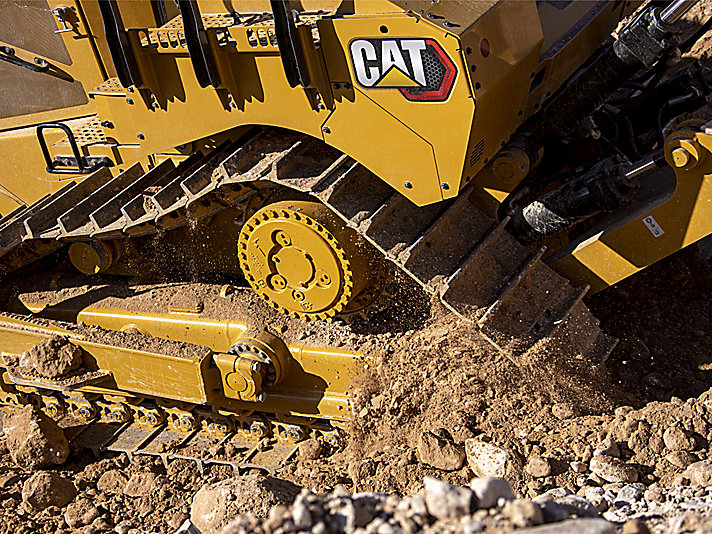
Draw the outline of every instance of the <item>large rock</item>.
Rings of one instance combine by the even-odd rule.
[[[591,460],[589,465],[590,471],[607,481],[613,483],[617,482],[628,483],[636,482],[638,479],[638,473],[635,467],[626,464],[622,461],[616,458],[608,456],[594,456]]]
[[[712,460],[704,460],[693,463],[687,467],[682,475],[689,479],[692,485],[698,485],[706,487],[712,486]]]
[[[431,477],[425,477],[423,481],[424,483],[424,494],[426,505],[430,515],[439,519],[458,518],[470,514],[476,507],[476,500],[473,492],[471,489],[450,484]]]
[[[462,467],[465,457],[464,451],[450,440],[445,437],[439,436],[431,432],[423,432],[420,436],[417,445],[417,457],[420,462],[445,471],[452,471],[460,469]]]
[[[72,528],[78,528],[90,524],[100,516],[100,512],[96,506],[89,500],[85,498],[80,498],[68,505],[64,514],[64,519],[68,526]]]
[[[32,369],[42,376],[50,378],[58,378],[64,376],[73,370],[78,369],[82,364],[82,349],[71,343],[65,336],[53,336],[45,339],[33,347],[23,355],[20,361],[21,367]]]
[[[692,451],[695,447],[695,441],[694,437],[684,430],[680,424],[678,423],[672,425],[666,429],[663,435],[663,440],[666,448],[672,451]]]
[[[204,486],[195,494],[191,508],[190,515],[191,522],[205,534],[217,531],[226,525],[239,514],[251,514],[263,518],[267,516],[271,507],[281,504],[290,504],[299,493],[300,488],[290,482],[267,476],[255,475],[244,475],[235,477],[216,483]]]
[[[17,412],[4,418],[3,423],[3,430],[6,437],[7,447],[12,458],[18,466],[27,470],[61,464],[66,460],[69,454],[69,445],[61,428],[51,419],[35,407],[28,405]]]
[[[477,439],[472,438],[465,441],[465,449],[468,465],[472,469],[473,473],[479,477],[512,478],[520,475],[521,467],[512,453],[505,449]]]
[[[39,472],[31,476],[24,484],[22,490],[22,499],[36,509],[43,509],[50,506],[63,507],[73,500],[77,493],[75,486],[71,481],[52,472]]]

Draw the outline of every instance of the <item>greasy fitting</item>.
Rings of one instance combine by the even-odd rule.
[[[258,295],[274,308],[292,317],[307,320],[319,319],[326,320],[340,313],[350,311],[346,308],[355,296],[374,294],[372,281],[379,269],[372,269],[371,249],[354,231],[345,227],[328,208],[316,202],[294,201],[282,201],[264,207],[255,213],[244,225],[239,235],[237,248],[239,261],[247,280]]]

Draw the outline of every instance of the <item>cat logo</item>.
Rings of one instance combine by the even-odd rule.
[[[441,102],[448,99],[457,75],[457,69],[440,45],[433,39],[358,39],[350,42],[349,49],[357,84],[367,89],[398,89],[408,100],[424,102]]]

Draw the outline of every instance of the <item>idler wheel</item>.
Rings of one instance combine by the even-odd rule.
[[[258,295],[276,309],[292,317],[305,320],[328,319],[338,314],[347,314],[368,305],[379,296],[385,281],[383,262],[373,248],[353,230],[348,228],[325,206],[317,202],[301,201],[282,201],[262,207],[244,224],[238,239],[238,256],[241,267],[248,281]]]

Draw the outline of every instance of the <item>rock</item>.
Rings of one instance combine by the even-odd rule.
[[[69,504],[64,514],[64,519],[68,526],[72,528],[78,528],[90,524],[101,515],[97,507],[89,500],[85,498],[80,498]]]
[[[299,454],[300,458],[307,460],[314,460],[318,458],[321,454],[323,450],[323,446],[320,440],[314,438],[310,438],[302,442],[299,446]]]
[[[643,495],[644,490],[637,486],[633,485],[627,485],[620,489],[614,501],[615,506],[622,506],[633,503],[639,500]]]
[[[556,503],[571,515],[574,515],[580,518],[589,517],[598,517],[599,515],[598,509],[593,504],[583,497],[575,495],[569,495],[555,499]]]
[[[605,512],[609,507],[608,501],[604,497],[605,493],[605,489],[598,487],[586,487],[583,492],[583,496],[596,507],[600,514],[601,513]]]
[[[576,473],[581,474],[585,473],[589,470],[588,469],[587,465],[583,462],[577,461],[572,461],[570,464],[572,470]]]
[[[164,518],[165,523],[173,530],[175,531],[181,528],[182,525],[189,521],[189,516],[186,512],[180,511],[169,511]]]
[[[31,476],[24,484],[22,490],[22,495],[23,501],[30,504],[34,509],[43,509],[50,506],[63,507],[73,500],[77,493],[75,486],[71,481],[52,472],[39,472]]]
[[[632,466],[628,465],[616,458],[608,456],[594,456],[591,460],[589,466],[590,471],[599,476],[604,480],[611,482],[620,482],[629,483],[638,481],[638,471]]]
[[[67,458],[69,454],[69,446],[62,430],[55,422],[35,407],[28,405],[13,414],[6,416],[3,421],[3,428],[8,449],[13,460],[18,466],[28,470],[62,464]]]
[[[504,517],[509,519],[513,526],[517,528],[521,528],[529,526],[541,525],[544,521],[542,512],[538,505],[529,500],[520,499],[512,500],[506,502],[501,512]]]
[[[608,435],[596,448],[594,451],[594,456],[600,455],[607,456],[616,457],[616,458],[620,456],[620,451],[618,446],[612,436]]]
[[[4,489],[9,488],[19,481],[21,477],[18,473],[14,472],[10,472],[0,476],[0,489]]]
[[[581,519],[568,520],[550,525],[544,525],[536,527],[517,530],[517,534],[613,534],[616,532],[614,524],[602,519],[585,518]]]
[[[438,436],[431,432],[423,432],[420,436],[417,445],[417,457],[420,462],[445,471],[455,471],[462,467],[465,457],[464,451],[450,440],[443,437]]]
[[[706,487],[712,486],[712,460],[705,460],[693,463],[687,467],[683,474],[687,478],[689,479],[692,485],[698,485]]]
[[[665,497],[662,491],[655,487],[651,487],[646,489],[644,493],[644,500],[651,502],[665,502]]]
[[[693,454],[687,451],[681,450],[677,451],[673,451],[666,455],[665,459],[674,466],[680,469],[686,469],[690,465],[698,459]]]
[[[477,500],[477,507],[481,509],[492,508],[496,506],[500,498],[511,500],[516,498],[508,481],[502,478],[486,477],[472,479],[468,485],[474,493]]]
[[[91,523],[91,527],[97,532],[108,532],[113,530],[113,525],[107,519],[102,517],[98,517]]]
[[[66,375],[71,371],[79,368],[82,364],[82,349],[69,341],[66,337],[56,335],[45,339],[31,348],[28,352],[24,353],[20,361],[20,366],[26,368],[34,369],[37,373],[45,377],[52,378],[58,378]]]
[[[684,430],[680,424],[677,423],[667,428],[663,434],[663,441],[666,448],[672,451],[692,451],[695,447],[695,442],[694,437]]]
[[[551,489],[540,495],[534,498],[533,501],[537,503],[542,503],[548,501],[555,500],[573,494],[568,488],[560,487]]]
[[[564,403],[557,403],[552,406],[551,410],[553,415],[560,420],[569,419],[577,415],[574,409],[571,405]]]
[[[309,490],[302,490],[302,492],[295,501],[292,507],[292,519],[297,530],[307,530],[313,525],[313,519],[308,506],[308,502],[302,497],[310,494]]]
[[[121,494],[126,486],[128,481],[127,477],[124,473],[117,469],[110,469],[100,476],[96,484],[98,490],[110,494]]]
[[[621,534],[650,534],[650,531],[642,519],[638,518],[634,518],[636,519],[631,519],[625,522],[622,527]]]
[[[559,522],[569,518],[570,516],[569,512],[554,501],[546,501],[537,503],[542,512],[543,520],[544,523],[548,523]]]
[[[536,478],[542,478],[551,474],[552,470],[551,466],[548,460],[536,454],[531,454],[525,467],[525,471],[532,476]]]
[[[133,527],[132,523],[124,521],[120,523],[114,527],[114,531],[118,534],[128,534],[133,528]]]
[[[200,531],[207,533],[218,530],[223,527],[237,515],[249,513],[262,518],[267,516],[271,507],[280,504],[289,504],[299,493],[300,488],[292,483],[269,476],[255,475],[238,476],[215,483],[203,486],[194,496],[190,512],[190,520]]]
[[[474,492],[471,489],[450,484],[431,477],[425,477],[423,481],[424,485],[424,496],[426,505],[429,513],[434,517],[440,519],[455,518],[470,514],[476,507],[476,501]]]
[[[520,472],[521,467],[512,453],[506,449],[475,439],[469,439],[465,441],[465,451],[468,464],[474,474],[480,477],[511,478],[517,476]]]
[[[151,490],[157,475],[149,471],[140,471],[133,474],[129,479],[123,489],[124,494],[130,497],[139,497],[148,494]]]

